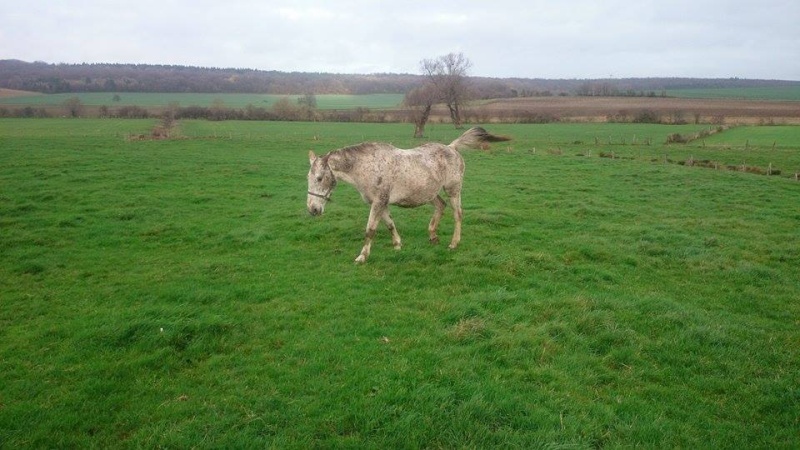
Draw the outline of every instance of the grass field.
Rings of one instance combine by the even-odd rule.
[[[0,99],[0,105],[51,106],[60,106],[68,99],[78,97],[85,106],[116,106],[133,105],[143,107],[166,107],[172,104],[177,104],[182,107],[193,106],[200,106],[209,107],[221,101],[224,107],[240,109],[250,105],[268,108],[281,98],[297,99],[303,96],[292,95],[244,94],[210,94],[154,93],[117,93],[119,100],[114,100],[115,93],[73,93],[8,97]],[[316,95],[319,109],[353,109],[359,107],[374,109],[395,108],[403,101],[403,94],[371,94],[369,95]]]
[[[225,448],[488,448],[797,448],[800,443],[800,284],[799,183],[790,178],[663,164],[660,157],[710,152],[719,160],[750,158],[798,172],[799,127],[741,127],[686,145],[664,145],[668,134],[698,132],[703,126],[595,124],[489,126],[490,131],[515,138],[488,151],[465,151],[464,232],[459,250],[428,244],[426,227],[432,208],[392,210],[405,248],[394,252],[387,230],[380,228],[367,265],[355,266],[368,211],[353,188],[341,183],[323,217],[311,218],[305,210],[307,151],[323,152],[364,140],[384,140],[405,148],[417,145],[409,125],[192,121],[179,123],[181,140],[128,140],[126,136],[147,134],[156,121],[1,119],[0,136],[0,448],[212,447]],[[460,132],[444,125],[428,127],[431,140],[451,142]],[[453,226],[449,208],[439,233],[446,243]],[[622,156],[616,159],[598,157],[601,152]]]
[[[771,100],[779,100],[800,101],[800,87],[793,86],[791,87],[763,87],[741,88],[677,89],[673,89],[667,90],[667,95],[684,98],[730,99]]]

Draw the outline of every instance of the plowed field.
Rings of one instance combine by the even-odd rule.
[[[755,123],[772,122],[778,124],[800,124],[800,101],[774,101],[727,99],[695,99],[651,97],[541,97],[539,98],[520,98],[493,100],[472,106],[470,110],[477,114],[486,114],[493,117],[512,116],[534,116],[551,117],[563,120],[577,120],[603,121],[610,120],[628,121],[644,111],[650,111],[661,117],[661,121],[682,120],[692,123],[697,120],[704,122],[715,120],[730,123]]]

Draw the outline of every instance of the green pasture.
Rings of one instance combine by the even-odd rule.
[[[670,89],[666,91],[668,95],[673,97],[690,98],[728,99],[769,100],[785,100],[796,101],[800,100],[800,86],[788,86],[784,87],[759,87],[737,88],[713,88],[691,89]]]
[[[15,448],[786,448],[800,447],[800,233],[800,184],[786,174],[800,170],[800,127],[736,128],[691,144],[665,145],[668,134],[702,131],[702,126],[599,124],[499,125],[486,128],[515,138],[485,151],[465,151],[464,230],[459,249],[429,245],[426,230],[432,207],[392,210],[405,247],[393,251],[388,230],[380,228],[367,265],[352,264],[361,245],[368,212],[354,188],[340,182],[323,217],[311,218],[305,210],[308,149],[320,153],[366,140],[390,141],[403,148],[418,145],[408,124],[365,124],[183,121],[170,140],[140,140],[158,121],[0,119],[0,448]],[[742,154],[785,169],[780,177],[692,167],[661,161],[703,152],[734,163]],[[427,129],[431,140],[450,142],[461,132],[438,124]],[[447,243],[453,224],[449,208],[438,234]]]
[[[42,107],[63,105],[66,100],[77,97],[85,106],[120,106],[165,107],[176,104],[181,107],[196,106],[208,107],[215,105],[239,109],[250,106],[269,108],[277,101],[285,97],[294,101],[304,96],[296,95],[249,94],[208,94],[160,93],[105,93],[70,93],[26,96],[20,97],[0,98],[0,105],[29,106]],[[403,94],[334,95],[316,95],[318,109],[354,109],[360,107],[372,109],[396,108],[403,100]],[[115,101],[115,95],[120,98]]]

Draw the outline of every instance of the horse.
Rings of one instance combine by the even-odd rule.
[[[437,143],[428,143],[412,149],[399,149],[390,144],[374,142],[364,143],[335,150],[318,157],[313,151],[309,151],[310,168],[308,173],[307,210],[313,216],[321,215],[339,180],[353,185],[370,208],[364,244],[354,263],[365,263],[370,254],[371,246],[379,221],[383,221],[391,232],[393,245],[398,251],[401,247],[401,240],[389,210],[389,204],[404,207],[415,207],[427,204],[434,205],[434,213],[428,227],[430,243],[438,243],[437,228],[447,203],[440,194],[443,190],[447,195],[454,213],[455,225],[449,248],[455,250],[461,239],[462,214],[461,194],[465,164],[459,149],[484,146],[489,142],[508,141],[508,137],[492,135],[480,127],[472,127],[448,145]]]

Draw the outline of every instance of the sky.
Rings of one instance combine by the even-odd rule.
[[[0,0],[0,58],[53,63],[134,63],[307,72],[350,73],[420,73],[420,60],[461,52],[472,62],[470,76],[573,79],[648,77],[678,77],[800,80],[800,2],[796,0],[506,0],[456,1],[276,0],[49,0]]]

